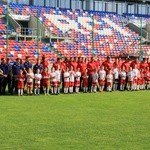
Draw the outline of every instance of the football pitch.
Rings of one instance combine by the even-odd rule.
[[[116,92],[108,93],[108,92],[92,94],[78,94],[66,95],[62,94],[57,96],[24,96],[20,97],[16,96],[0,96],[0,150],[50,150],[121,150],[150,150],[150,91],[126,92]]]

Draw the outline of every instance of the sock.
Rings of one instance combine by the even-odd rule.
[[[38,87],[38,96],[40,93],[40,89]]]
[[[57,87],[57,91],[59,95],[60,93],[60,87]]]
[[[49,94],[49,88],[47,88],[47,94]]]
[[[57,87],[54,87],[54,93],[57,94]]]
[[[55,88],[51,87],[51,93],[54,94],[54,89]]]
[[[35,87],[34,92],[35,96],[36,94],[37,89]]]
[[[20,97],[20,89],[18,89],[18,94]]]

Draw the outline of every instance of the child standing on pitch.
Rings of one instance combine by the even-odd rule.
[[[34,94],[37,95],[37,94],[40,95],[40,85],[41,83],[40,82],[42,78],[42,76],[39,69],[37,69],[35,74],[34,77],[35,81],[34,86]]]
[[[107,91],[110,92],[112,91],[113,81],[113,73],[112,75],[111,69],[109,69],[107,74],[106,77],[106,83]]]
[[[48,73],[48,69],[46,66],[42,74],[42,84],[43,90],[45,95],[49,95],[49,82],[50,74]]]
[[[101,66],[99,72],[98,71],[99,79],[99,91],[102,92],[103,92],[105,84],[106,75],[106,71],[104,70],[104,66]]]
[[[98,74],[96,69],[94,69],[94,72],[92,76],[92,85],[91,92],[92,92],[96,93],[97,89],[98,81]]]
[[[73,66],[70,67],[69,76],[69,93],[71,93],[72,95],[74,86],[75,77],[75,73],[73,69]]]
[[[75,92],[78,93],[79,93],[80,85],[80,81],[81,75],[80,68],[77,68],[77,70],[75,74]]]
[[[52,67],[50,75],[50,80],[51,90],[51,94],[54,95],[55,94],[56,96],[57,92],[57,82],[55,69],[56,68]]]
[[[120,74],[120,90],[123,91],[125,90],[126,78],[126,73],[124,65],[121,70],[119,76]]]
[[[69,68],[67,67],[65,72],[64,73],[64,77],[63,75],[64,79],[64,94],[68,94],[69,84],[69,76],[70,78]]]
[[[31,68],[29,68],[27,74],[26,73],[27,85],[27,92],[28,96],[29,94],[32,95],[32,89],[33,83],[34,75]]]
[[[82,81],[83,92],[86,93],[88,92],[88,77],[89,77],[87,73],[88,72],[87,68],[83,74],[82,78],[83,82]]]
[[[23,92],[24,86],[25,77],[23,73],[23,70],[21,69],[17,77],[18,81],[18,86],[17,84],[18,90],[18,96],[23,96]]]

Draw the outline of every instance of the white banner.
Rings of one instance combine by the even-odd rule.
[[[22,15],[11,15],[13,16],[15,20],[22,21],[30,21],[30,16]]]

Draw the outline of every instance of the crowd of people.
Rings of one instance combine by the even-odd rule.
[[[41,60],[37,58],[37,62],[34,64],[31,63],[29,55],[27,56],[24,62],[18,57],[13,64],[11,64],[9,58],[5,59],[6,58],[1,58],[0,67],[0,95],[11,94],[17,94],[19,97],[25,94],[30,95],[39,95],[43,93],[46,95],[53,94],[51,95],[56,95],[61,93],[68,94],[83,92],[85,93],[90,92],[99,92],[108,91],[108,92],[120,90],[120,91],[131,90],[131,91],[138,90],[142,90],[149,89],[150,79],[150,61],[145,57],[141,63],[138,58],[130,59],[129,57],[123,58],[115,58],[107,57],[105,61],[99,61],[92,57],[88,60],[84,57],[66,58],[58,58],[56,62],[49,64],[44,55]]]

